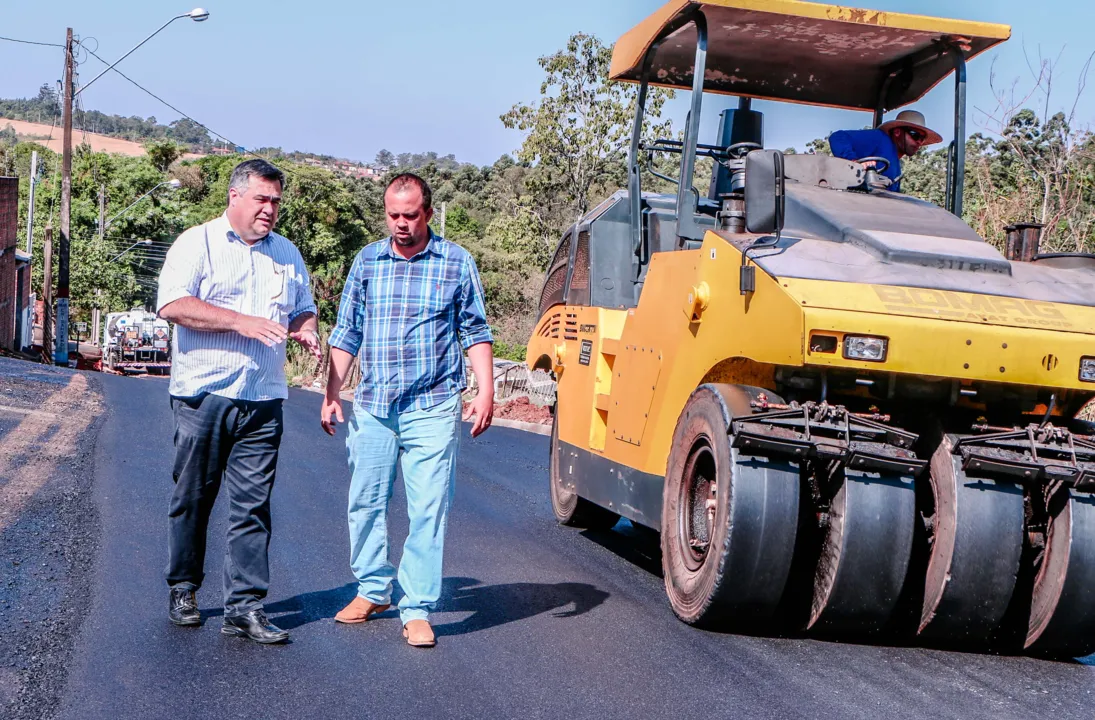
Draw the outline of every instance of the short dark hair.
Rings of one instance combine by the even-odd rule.
[[[271,163],[263,159],[251,159],[240,163],[233,169],[229,184],[229,189],[235,188],[242,193],[248,188],[251,176],[257,176],[268,181],[277,181],[284,190],[285,177],[283,172]]]
[[[423,198],[423,210],[429,210],[432,206],[432,192],[427,182],[419,176],[413,173],[402,173],[393,178],[388,184],[385,190],[385,196],[388,190],[395,188],[398,191],[410,186],[416,186],[420,191]]]

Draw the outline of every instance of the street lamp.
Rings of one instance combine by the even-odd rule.
[[[208,19],[210,13],[199,7],[187,13],[173,17],[80,88],[74,90],[72,79],[74,66],[73,37],[72,28],[67,29],[65,57],[65,80],[63,88],[62,119],[63,132],[62,147],[62,180],[60,210],[60,223],[61,235],[59,247],[59,259],[56,324],[57,330],[55,337],[54,360],[59,364],[68,364],[69,281],[69,242],[71,207],[72,111],[75,98],[100,78],[173,22],[184,17],[200,23]],[[98,333],[99,310],[96,306],[93,313],[96,337]],[[100,228],[100,237],[108,224],[103,222]]]
[[[107,262],[112,263],[120,258],[134,248],[140,245],[151,245],[153,241],[150,239],[143,239],[137,241]]]
[[[174,190],[180,189],[182,183],[180,180],[172,178],[172,179],[159,183],[150,190],[138,198],[132,203],[124,209],[109,219],[105,221],[100,229],[100,234],[105,233],[106,228],[113,222],[133,208],[145,198],[149,196],[160,187],[167,186]]]
[[[189,12],[173,17],[151,34],[135,46],[124,55],[112,64],[107,67],[90,81],[73,92],[72,97],[74,98],[106,73],[112,69],[141,46],[176,20],[183,18],[189,18],[197,22],[202,22],[209,18],[209,12],[201,8],[196,8]]]

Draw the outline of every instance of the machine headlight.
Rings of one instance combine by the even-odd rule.
[[[1079,379],[1085,382],[1095,382],[1095,357],[1082,357],[1080,362]]]
[[[843,354],[844,358],[852,360],[859,360],[877,362],[884,362],[887,352],[887,339],[878,337],[866,336],[847,335],[844,337]],[[1095,375],[1092,380],[1095,381]]]

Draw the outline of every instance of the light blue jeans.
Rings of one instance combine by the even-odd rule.
[[[351,551],[351,566],[359,584],[358,595],[372,602],[385,605],[391,601],[393,577],[397,579],[404,594],[398,605],[403,625],[414,619],[426,619],[440,597],[444,538],[449,510],[453,496],[462,402],[459,395],[428,410],[394,411],[384,419],[357,408],[350,419],[347,443],[351,479],[348,504],[348,517]],[[402,468],[410,525],[398,572],[390,561],[387,513],[395,479],[397,460]]]

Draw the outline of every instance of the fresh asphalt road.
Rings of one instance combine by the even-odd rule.
[[[394,611],[359,626],[336,626],[331,616],[353,596],[344,512],[348,479],[342,438],[329,439],[318,426],[318,395],[293,390],[285,408],[285,434],[273,504],[272,589],[266,606],[275,622],[292,632],[292,644],[266,647],[220,634],[219,588],[227,509],[222,495],[211,523],[206,585],[197,595],[206,623],[199,629],[173,628],[166,619],[165,552],[172,428],[164,381],[104,377],[106,403],[111,409],[95,450],[95,499],[102,519],[101,548],[59,713],[64,718],[668,718],[1093,717],[1095,669],[1084,664],[890,647],[720,634],[691,629],[674,618],[665,599],[656,547],[624,524],[610,533],[584,533],[555,525],[546,492],[547,438],[499,427],[462,446],[455,508],[448,528],[443,606],[433,617],[440,644],[430,651],[406,646]],[[397,486],[391,524],[397,553],[406,527],[404,499]]]

